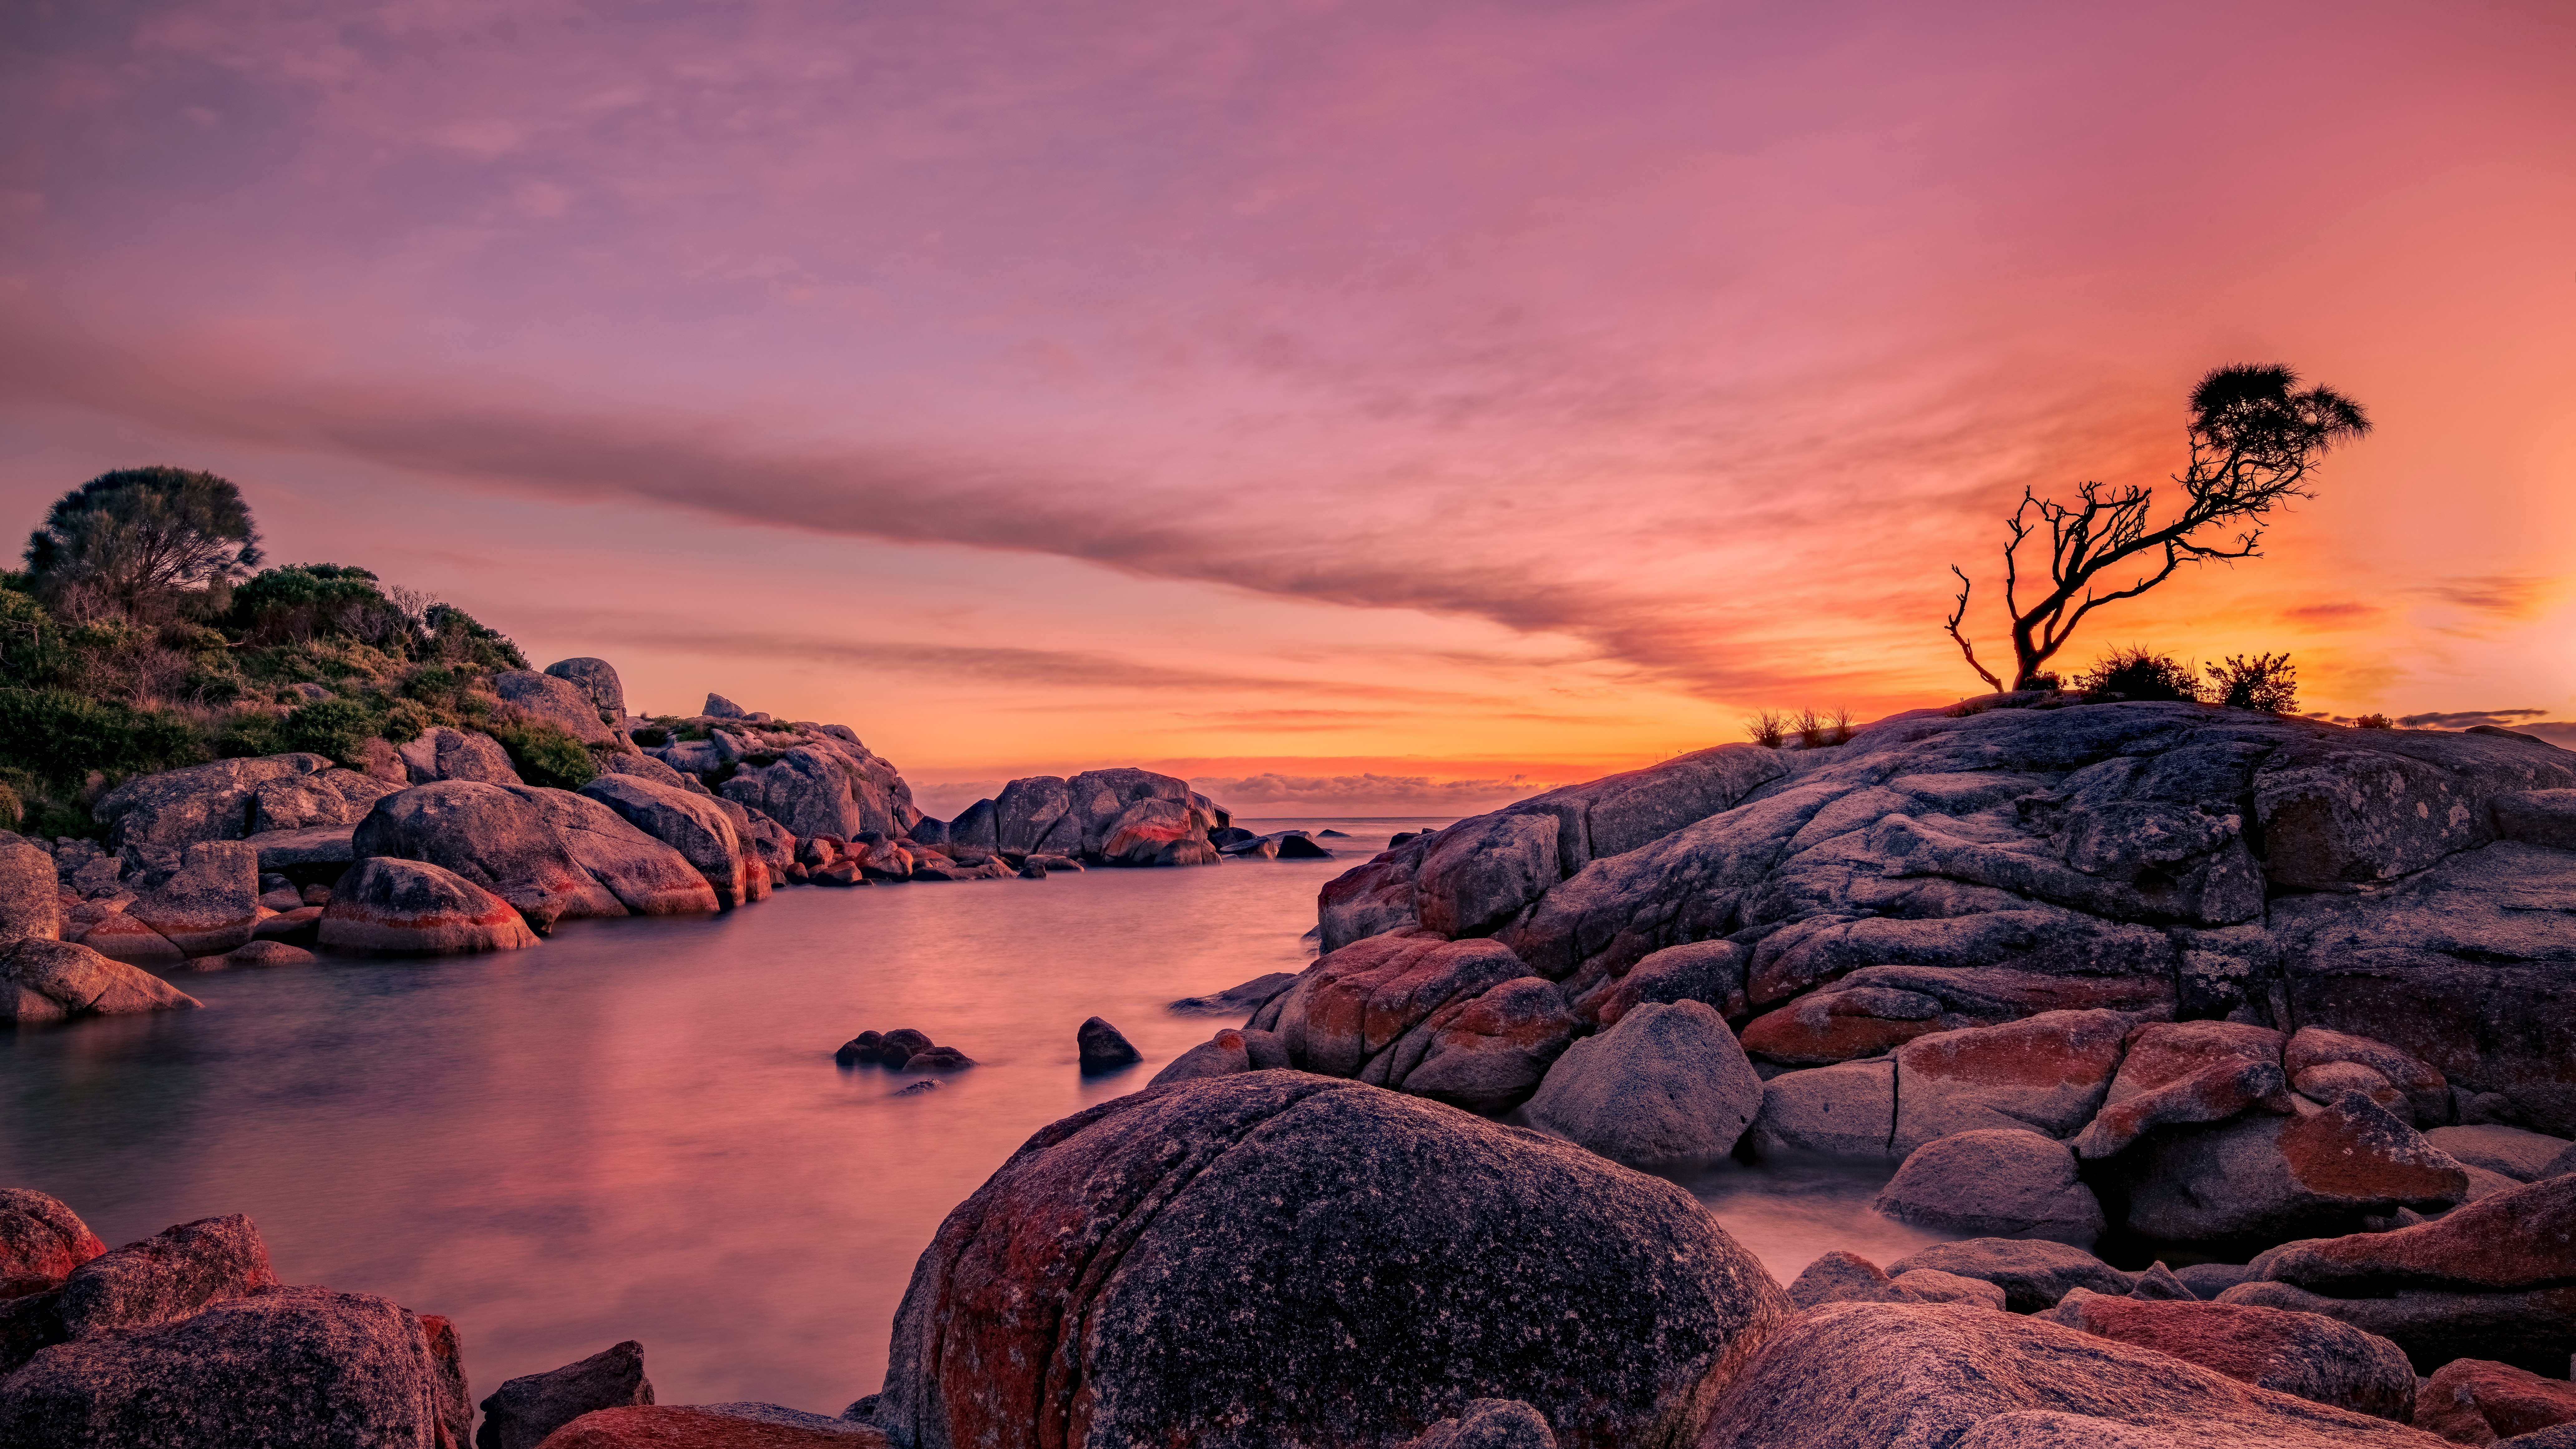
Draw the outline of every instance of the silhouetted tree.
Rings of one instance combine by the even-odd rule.
[[[163,619],[191,602],[221,603],[232,585],[261,560],[251,515],[235,484],[210,473],[164,466],[107,472],[56,500],[26,549],[31,583],[40,598],[75,617],[114,612],[139,621]]]
[[[2044,668],[2091,610],[2137,596],[2170,577],[2181,563],[2256,557],[2269,514],[2290,499],[2312,497],[2304,484],[2324,452],[2367,433],[2371,425],[2360,405],[2321,385],[2297,391],[2298,376],[2285,365],[2238,365],[2213,369],[2191,391],[2188,468],[2172,478],[2187,495],[2180,514],[2158,527],[2151,522],[2152,488],[2084,481],[2075,504],[2039,499],[2030,490],[2006,522],[2012,536],[2004,551],[2016,689],[2038,687]],[[2021,602],[2021,548],[2044,530],[2049,550],[2047,589],[2025,609]],[[1955,564],[1962,587],[1946,626],[1971,667],[1996,691],[2006,686],[1979,662],[1961,627],[1973,583]],[[2125,576],[2134,568],[2134,582],[2097,595],[2094,581],[2106,572]]]

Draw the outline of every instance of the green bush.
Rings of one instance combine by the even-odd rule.
[[[2278,655],[2262,654],[2249,659],[2230,655],[2223,665],[2208,665],[2205,669],[2226,707],[2287,715],[2297,710],[2296,671],[2286,653]]]
[[[2396,727],[2390,717],[2379,713],[2370,713],[2360,717],[2354,722],[2355,728],[2373,730],[2391,730]]]
[[[2130,700],[2200,702],[2201,688],[2191,669],[2172,657],[2153,653],[2141,647],[2132,647],[2106,655],[2078,680],[2078,687],[2089,693],[2112,693]]]
[[[381,719],[360,700],[342,697],[319,699],[292,711],[284,721],[283,735],[287,751],[320,754],[344,766],[362,769],[366,763],[365,742],[377,735]]]
[[[80,789],[93,770],[111,779],[203,762],[211,756],[194,723],[168,710],[136,708],[60,690],[0,687],[0,765],[23,770],[37,783],[66,790]]]
[[[217,733],[214,753],[225,758],[259,757],[287,752],[290,747],[287,742],[284,715],[268,709],[249,708],[238,710],[226,719]]]
[[[577,738],[555,726],[532,720],[495,721],[486,726],[490,734],[503,746],[523,780],[532,785],[570,790],[577,789],[596,777],[599,771],[588,749]]]

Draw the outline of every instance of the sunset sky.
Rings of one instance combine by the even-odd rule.
[[[2214,363],[2280,360],[2363,401],[2378,422],[2250,563],[2207,568],[2094,619],[2064,662],[2134,642],[2196,658],[2288,649],[2310,711],[2576,721],[2576,85],[2576,6],[2284,4],[1159,3],[107,3],[0,7],[0,521],[23,532],[53,496],[108,468],[158,462],[217,470],[245,488],[276,560],[353,562],[461,605],[546,660],[606,656],[643,710],[690,712],[710,688],[779,716],[849,722],[944,814],[1009,776],[1136,762],[1191,776],[1242,811],[1455,812],[1735,738],[1750,711],[1811,706],[1870,716],[1981,690],[1940,631],[1956,560],[1979,577],[1975,637],[2005,655],[1996,552],[2021,487],[2157,480],[2180,463],[2183,394]]]

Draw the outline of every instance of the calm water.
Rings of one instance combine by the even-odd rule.
[[[1299,822],[1349,830],[1342,859],[836,891],[798,887],[720,919],[575,922],[532,951],[420,962],[328,961],[321,967],[180,977],[208,1010],[0,1031],[0,1185],[35,1187],[68,1201],[111,1246],[196,1217],[246,1211],[259,1223],[282,1278],[380,1294],[458,1321],[477,1398],[511,1376],[550,1368],[625,1338],[640,1338],[662,1403],[762,1399],[830,1412],[879,1386],[892,1317],[915,1259],[941,1219],[1038,1126],[1141,1085],[1166,1061],[1233,1020],[1172,1016],[1164,1003],[1307,963],[1316,889],[1414,821]],[[1825,1248],[1847,1247],[1883,1262],[1935,1237],[1875,1217],[1864,1205],[1884,1175],[1727,1167],[1685,1180],[1784,1282]],[[829,1053],[857,1031],[909,1025],[981,1063],[925,1094],[894,1096],[907,1077],[834,1067]],[[1074,1027],[1095,1013],[1120,1026],[1147,1059],[1128,1073],[1085,1081],[1076,1070]]]

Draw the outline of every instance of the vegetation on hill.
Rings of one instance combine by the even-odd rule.
[[[472,727],[495,735],[532,783],[579,785],[594,773],[585,746],[553,726],[514,718],[483,682],[492,672],[529,667],[515,643],[455,607],[383,583],[363,567],[307,563],[258,570],[257,532],[235,486],[212,475],[158,467],[109,473],[59,499],[31,540],[26,572],[0,574],[0,817],[18,814],[20,830],[42,836],[99,834],[88,810],[99,794],[129,776],[222,758],[306,750],[363,768],[373,739],[403,744],[432,726]]]

